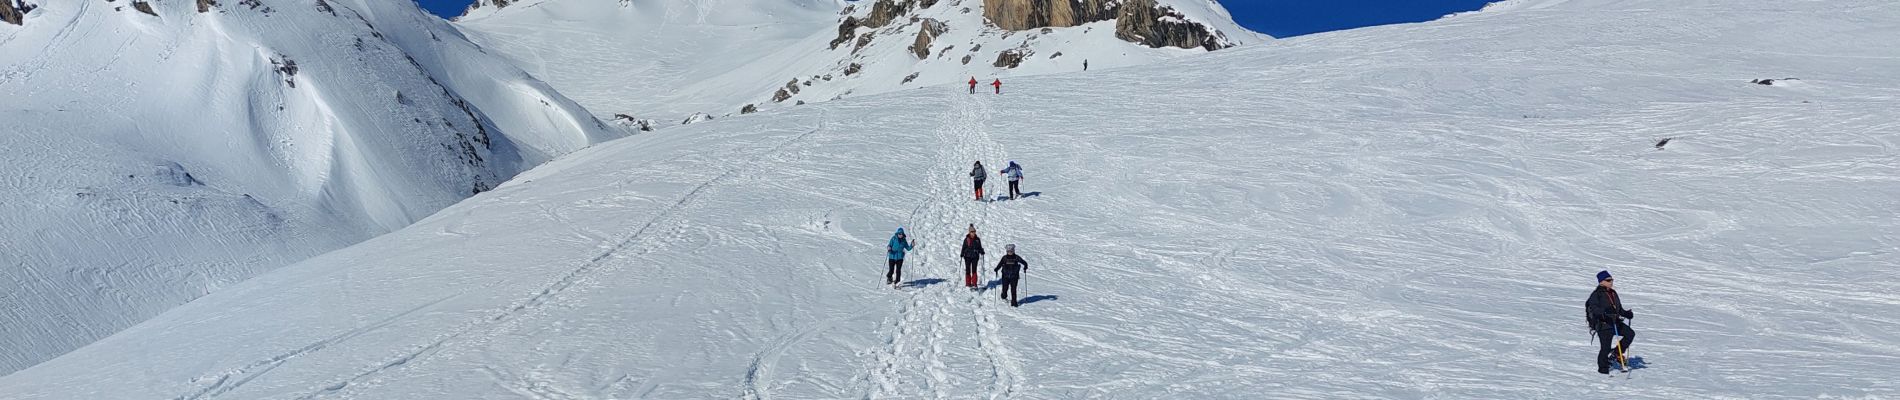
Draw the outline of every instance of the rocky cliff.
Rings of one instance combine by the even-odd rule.
[[[1153,47],[1163,47],[1200,48],[1211,51],[1234,46],[1235,44],[1228,40],[1225,34],[1202,23],[1191,20],[1172,7],[1155,5],[1155,0],[1130,0],[1121,7],[1121,12],[1116,21],[1116,36],[1121,39]]]
[[[23,22],[23,16],[24,12],[21,7],[14,4],[16,0],[0,0],[0,22],[3,22],[20,26]]]

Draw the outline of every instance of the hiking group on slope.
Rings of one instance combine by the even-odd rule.
[[[1028,262],[1017,253],[1015,244],[1006,244],[1004,254],[991,271],[1001,274],[998,282],[1002,289],[998,296],[1016,306],[1020,305],[1018,289],[1023,272],[1028,269]],[[981,290],[978,267],[987,252],[974,224],[969,224],[958,252],[964,263],[964,285],[972,289]],[[902,282],[902,269],[907,253],[916,247],[903,228],[899,227],[887,243],[888,267],[885,278],[886,284],[897,285]],[[1008,179],[1009,199],[1021,198],[1020,183],[1023,178],[1022,166],[1014,161],[1009,161],[1008,166],[999,172]],[[975,197],[979,201],[984,201],[984,185],[990,173],[980,161],[976,161],[969,175],[973,180]]]
[[[1585,303],[1586,318],[1590,330],[1599,344],[1596,360],[1597,373],[1609,374],[1613,364],[1626,373],[1632,368],[1628,354],[1635,334],[1628,321],[1634,318],[1633,310],[1625,308],[1614,287],[1614,278],[1608,270],[1596,273],[1597,285]],[[1028,268],[1028,262],[1017,254],[1015,244],[1007,244],[1006,253],[990,271],[1000,273],[1000,297],[1011,302],[1011,306],[1019,306],[1018,287],[1022,275]],[[964,266],[964,284],[971,289],[979,289],[978,266],[987,252],[974,224],[969,224],[959,250]],[[901,282],[901,269],[905,253],[914,247],[900,226],[889,242],[890,271],[887,275],[887,283],[895,285]],[[1023,178],[1022,166],[1014,161],[1009,161],[1007,166],[999,172],[1009,180],[1009,199],[1021,198],[1020,183]],[[989,172],[980,161],[975,161],[968,176],[972,178],[974,195],[977,201],[984,201],[984,188]]]

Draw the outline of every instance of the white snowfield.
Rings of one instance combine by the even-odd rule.
[[[0,399],[1189,398],[1886,398],[1900,396],[1900,271],[1900,153],[1899,9],[1884,0],[1766,3],[1687,1],[1527,1],[1434,22],[1314,35],[1144,67],[1018,80],[1006,95],[970,95],[950,85],[797,107],[660,131],[578,151],[398,231],[218,291],[79,350],[0,379]],[[1628,378],[1596,375],[1581,308],[1600,268],[1615,272],[1638,334],[1633,352],[1648,364]],[[1015,243],[1029,263],[1020,309],[958,285],[957,238],[969,223],[981,230],[994,265],[1003,244]],[[965,174],[974,160],[1025,165],[1027,199],[972,202]],[[901,289],[882,285],[886,239],[900,225],[917,239]]]
[[[18,370],[84,345],[225,285],[399,228],[554,157],[625,133],[605,126],[580,107],[496,56],[484,54],[446,23],[405,2],[369,0],[225,2],[201,14],[192,0],[147,2],[156,16],[137,11],[130,1],[40,1],[23,26],[0,24],[0,277],[0,374]]]

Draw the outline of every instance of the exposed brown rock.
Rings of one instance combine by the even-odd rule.
[[[1205,25],[1189,21],[1181,14],[1170,7],[1163,6],[1157,7],[1154,0],[1128,0],[1121,8],[1121,14],[1117,18],[1116,31],[1117,37],[1124,40],[1157,48],[1170,46],[1185,48],[1201,48],[1211,51],[1233,46],[1221,32],[1211,30]],[[1171,17],[1163,22],[1162,17]]]
[[[921,22],[921,29],[912,45],[910,49],[915,56],[920,59],[927,59],[930,54],[930,48],[935,38],[941,35],[947,28],[946,24],[936,19],[923,19]]]
[[[144,1],[133,1],[133,6],[136,10],[153,16],[157,16],[156,12],[151,8],[150,4]]]
[[[884,27],[901,15],[908,12],[913,5],[912,0],[878,0],[873,5],[870,13],[863,22],[864,26],[875,28]]]
[[[998,54],[998,58],[992,65],[996,67],[1013,68],[1018,67],[1024,59],[1028,58],[1033,52],[1026,49],[1018,48],[1006,50]]]
[[[1116,0],[983,0],[985,18],[1002,29],[1015,31],[1049,27],[1066,27],[1115,18],[1119,14],[1120,1]]]
[[[867,32],[859,37],[853,49],[854,53],[861,50],[873,42],[875,36],[875,32]]]
[[[10,23],[16,25],[22,25],[25,11],[18,8],[13,4],[15,0],[0,0],[0,22]]]
[[[860,25],[860,21],[855,16],[847,16],[841,22],[838,29],[838,36],[830,42],[830,48],[835,49],[840,45],[849,41],[855,36],[856,30]]]
[[[196,4],[198,12],[203,13],[209,12],[212,7],[219,4],[214,0],[197,0]]]
[[[783,87],[776,92],[773,97],[773,102],[782,102],[789,99],[800,91],[799,82],[795,77]]]

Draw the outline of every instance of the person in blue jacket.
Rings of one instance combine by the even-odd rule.
[[[902,269],[905,253],[913,248],[913,244],[908,238],[904,230],[900,227],[896,231],[890,240],[888,245],[889,267],[887,274],[887,284],[897,285],[901,280]]]

